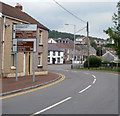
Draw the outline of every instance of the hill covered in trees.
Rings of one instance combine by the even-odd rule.
[[[74,36],[74,34],[64,32],[60,32],[53,30],[51,31],[49,31],[49,38],[68,38],[72,40],[73,40]],[[92,37],[88,37],[91,39],[101,40],[103,38]],[[78,37],[83,37],[83,35],[76,35],[76,39]]]

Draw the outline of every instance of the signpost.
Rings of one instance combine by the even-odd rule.
[[[13,52],[17,53],[16,54],[16,81],[18,81],[18,52],[32,52],[33,54],[33,83],[35,80],[35,73],[34,62],[35,58],[34,60],[34,54],[37,50],[37,39],[36,41],[37,37],[37,25],[35,24],[15,24],[17,25],[13,25]]]
[[[35,39],[13,39],[13,52],[35,52],[37,51],[36,47],[37,49],[37,40]]]

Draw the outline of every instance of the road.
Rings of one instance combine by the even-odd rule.
[[[61,81],[61,82],[46,88],[32,92],[12,97],[7,99],[3,99],[2,102],[2,106],[3,114],[35,114],[33,115],[40,114],[118,114],[118,75],[114,73],[107,72],[93,71],[82,71],[70,70],[70,65],[50,65],[49,67],[49,71],[54,72],[60,73],[66,76],[65,80]]]

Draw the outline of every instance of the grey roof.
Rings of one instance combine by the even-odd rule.
[[[48,51],[63,51],[55,44],[48,44]]]
[[[87,51],[88,49],[88,47],[84,45],[79,45],[81,48],[82,49],[85,51]],[[89,46],[89,50],[89,51],[93,52],[91,51],[96,51],[94,48],[94,47]]]
[[[104,61],[114,61],[114,58],[117,56],[115,54],[109,51],[107,51],[102,57]]]

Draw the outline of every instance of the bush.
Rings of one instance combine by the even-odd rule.
[[[105,61],[103,61],[101,65],[103,66],[101,67],[112,67],[110,68],[115,67],[120,67],[120,63],[111,62]]]
[[[101,62],[102,62],[101,58],[100,58],[96,56],[90,56],[89,59],[89,67],[97,67],[101,66]],[[88,67],[88,58],[84,63],[84,67]]]

